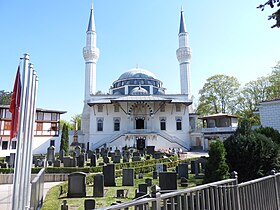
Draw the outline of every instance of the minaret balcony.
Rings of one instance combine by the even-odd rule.
[[[83,56],[85,61],[94,61],[96,62],[98,60],[99,56],[99,49],[97,48],[92,48],[94,47],[88,48],[90,47],[84,47],[83,50]]]
[[[191,48],[189,47],[179,47],[181,48],[177,49],[176,53],[178,61],[180,62],[178,63],[190,62],[192,54]]]

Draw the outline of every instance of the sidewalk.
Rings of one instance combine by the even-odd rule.
[[[12,192],[13,188],[12,184],[1,184],[0,187],[0,209],[7,210],[11,210],[12,200]],[[54,186],[59,184],[63,182],[45,182],[44,185],[44,199],[46,195],[47,194],[48,190]]]

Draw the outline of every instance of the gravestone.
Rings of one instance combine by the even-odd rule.
[[[188,179],[184,177],[181,177],[181,182],[180,180],[181,187],[188,187]]]
[[[195,161],[193,160],[191,160],[191,172],[189,173],[194,174],[195,174]]]
[[[103,162],[99,162],[99,166],[104,166],[106,164]]]
[[[123,168],[122,171],[122,186],[134,186],[134,169],[130,168]]]
[[[121,157],[122,156],[119,156],[115,155],[113,159],[113,163],[120,163]]]
[[[86,195],[86,173],[80,172],[75,172],[68,175],[68,190],[67,197],[85,197]]]
[[[176,172],[163,172],[159,173],[159,186],[161,189],[162,190],[177,190],[177,176]]]
[[[90,158],[90,165],[91,167],[95,167],[96,165],[96,155],[94,154],[92,154]]]
[[[47,160],[50,165],[52,165],[53,161],[54,163],[55,157],[55,147],[54,146],[50,146],[49,148],[48,146],[47,153]]]
[[[84,202],[84,210],[91,210],[95,209],[95,200],[93,199],[86,199]]]
[[[199,173],[204,173],[205,165],[207,161],[207,159],[203,158],[199,158],[199,159],[195,161],[195,178],[202,178],[205,176],[202,174]]]
[[[115,177],[115,164],[108,164],[105,166],[103,166],[104,183],[104,186],[116,186]]]
[[[106,156],[103,157],[103,162],[105,163],[109,163],[110,162],[108,157]]]
[[[143,179],[143,173],[141,172],[139,172],[138,177],[138,179]]]
[[[163,172],[164,172],[164,170],[163,166],[164,168],[163,164],[159,163],[161,164],[156,164],[156,170],[158,173]]]
[[[128,153],[124,153],[123,158],[123,162],[129,162],[129,154]]]
[[[57,159],[54,161],[54,167],[61,167],[61,160]]]
[[[63,157],[63,161],[64,167],[71,167],[71,157],[67,156],[65,157]]]
[[[61,205],[61,210],[68,210],[67,200],[63,200],[63,203]]]
[[[96,150],[95,148],[95,153],[98,154],[100,153],[100,151],[98,147]]]
[[[167,172],[167,165],[165,164],[163,164],[163,172]]]
[[[152,186],[152,179],[148,178],[146,180],[145,178],[145,182],[148,186]]]
[[[84,154],[80,154],[78,158],[78,167],[84,167],[85,161],[85,155]]]
[[[120,156],[121,156],[121,153],[119,149],[116,149],[115,151],[115,155]]]
[[[96,174],[94,177],[94,189],[93,196],[96,197],[104,197],[104,178],[103,174]]]
[[[132,157],[132,159],[133,162],[137,161],[141,161],[141,157],[139,156],[136,156]]]
[[[79,157],[81,153],[81,147],[80,146],[76,146],[74,150],[76,154],[77,155],[73,157]]]
[[[15,164],[15,153],[10,153],[9,160],[10,161],[7,161],[9,168],[14,168]]]
[[[115,197],[120,198],[124,198],[125,197],[124,193],[125,195],[125,190],[123,189],[118,189],[117,192],[117,196]]]
[[[153,179],[157,179],[158,177],[158,172],[157,171],[153,171],[153,176],[152,174]]]
[[[138,184],[138,192],[142,192],[146,194],[148,193],[148,186],[145,182],[145,184]]]
[[[183,164],[178,164],[178,179],[182,179],[180,178],[184,177],[187,179],[188,179],[188,163],[181,163]]]
[[[60,150],[59,153],[59,158],[63,164],[63,159],[65,155],[65,151],[64,150]]]
[[[71,166],[69,167],[76,167],[77,165],[77,158],[73,157],[74,158],[70,158],[70,164]]]
[[[157,159],[163,158],[161,157],[163,156],[161,152],[155,152],[154,154],[154,158]]]
[[[148,146],[146,147],[147,151],[147,154],[150,155],[154,155],[155,151],[155,146]]]
[[[137,150],[136,152],[133,152],[133,157],[141,156],[140,155],[140,154]]]
[[[88,150],[87,152],[88,158],[91,158],[94,153],[92,152],[94,151]]]

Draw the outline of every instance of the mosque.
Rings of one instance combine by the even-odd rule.
[[[79,141],[83,142],[87,149],[91,150],[105,146],[114,148],[131,147],[141,150],[148,146],[153,146],[157,149],[180,148],[184,151],[189,150],[193,143],[199,139],[200,134],[192,132],[195,128],[197,116],[192,110],[192,103],[190,89],[190,64],[192,52],[189,46],[189,35],[186,29],[183,10],[181,12],[179,31],[178,37],[179,41],[179,47],[176,52],[177,57],[179,64],[181,93],[175,94],[166,94],[166,89],[160,79],[150,71],[143,69],[137,67],[129,70],[120,75],[112,84],[109,90],[109,94],[103,95],[96,94],[96,75],[99,52],[96,39],[97,33],[95,29],[94,12],[93,8],[91,8],[88,28],[86,34],[86,45],[83,50],[83,55],[85,62],[85,75],[84,106],[82,114],[82,136],[79,135]]]

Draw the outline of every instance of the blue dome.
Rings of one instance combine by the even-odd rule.
[[[132,95],[148,95],[149,93],[147,90],[141,87],[136,87],[132,89],[130,93]]]
[[[133,68],[126,72],[121,75],[118,80],[122,80],[130,78],[148,78],[157,79],[155,75],[151,72],[147,70],[138,68]]]

